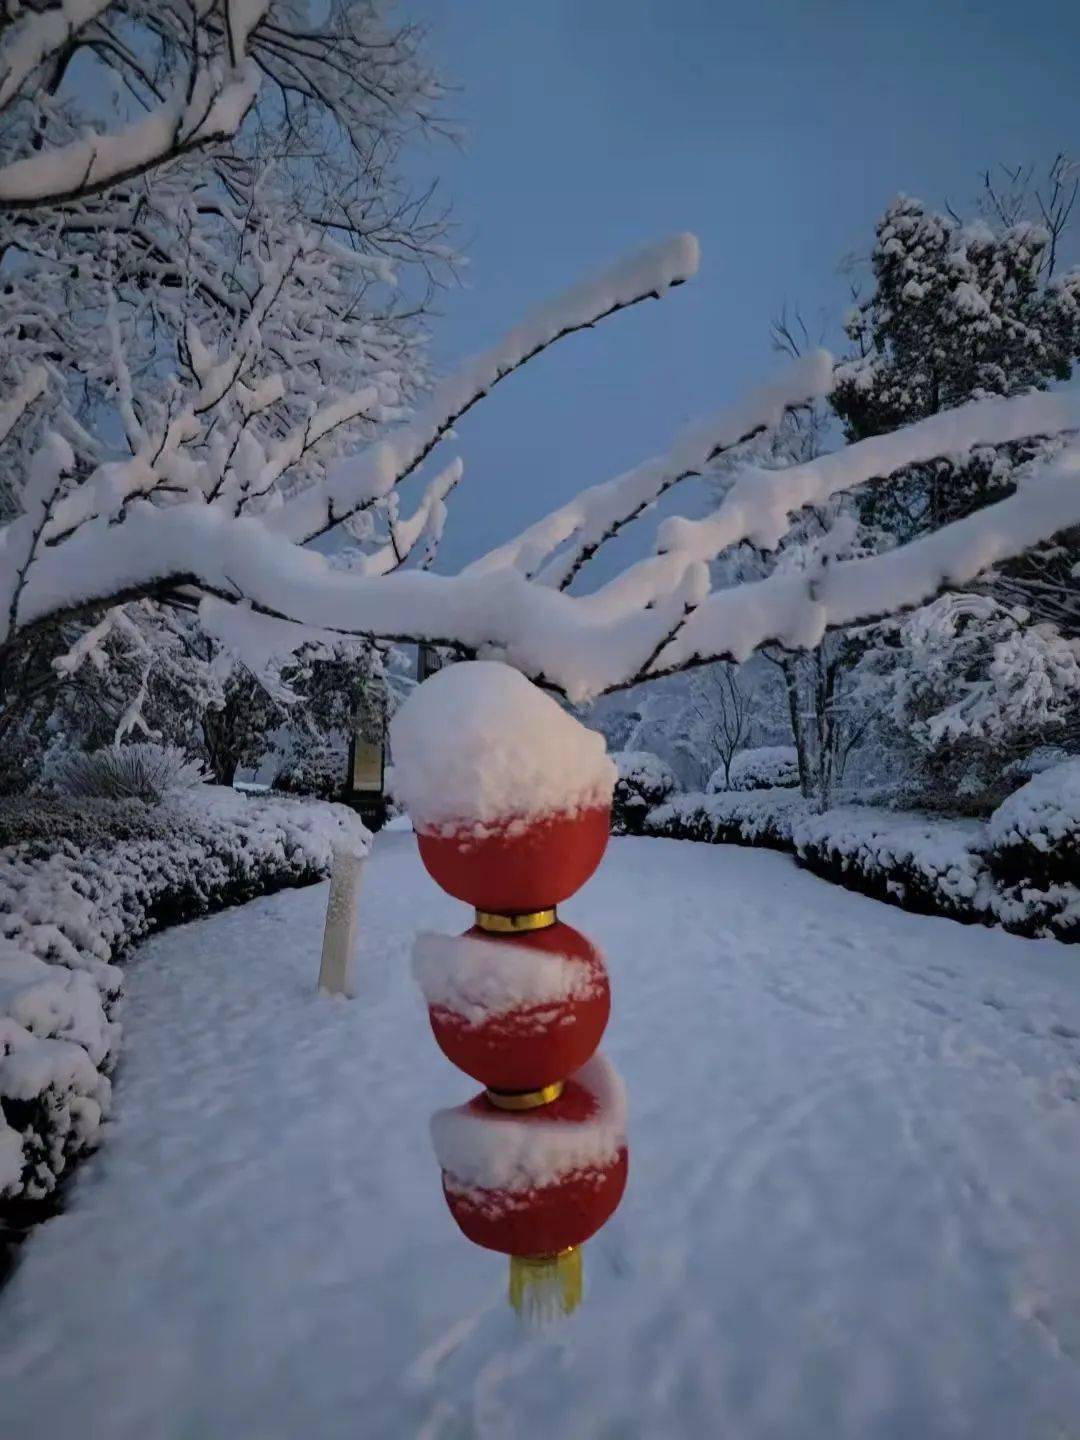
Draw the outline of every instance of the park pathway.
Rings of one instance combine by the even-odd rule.
[[[409,833],[380,836],[364,882],[360,997],[353,1003],[314,996],[326,886],[282,894],[164,933],[145,944],[129,966],[124,1051],[106,1143],[73,1183],[67,1210],[32,1237],[0,1302],[0,1434],[7,1440],[461,1440],[723,1437],[727,1440],[1059,1440],[1080,1434],[1080,950],[907,914],[825,884],[775,853],[654,840],[615,840],[598,875],[564,913],[606,949],[615,1003],[605,1049],[627,1081],[631,1180],[621,1210],[585,1250],[585,1300],[575,1316],[538,1333],[524,1331],[506,1303],[505,1261],[464,1241],[446,1212],[428,1134],[430,1113],[471,1093],[433,1044],[408,968],[416,928],[463,929],[469,917],[424,877]]]

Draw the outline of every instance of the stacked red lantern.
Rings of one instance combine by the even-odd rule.
[[[573,1310],[581,1298],[581,1247],[612,1217],[622,1198],[628,1174],[624,1094],[621,1082],[609,1060],[599,1054],[564,1084],[558,1097],[544,1106],[515,1114],[493,1109],[486,1094],[433,1118],[432,1131],[448,1208],[463,1234],[476,1245],[508,1255],[511,1261],[510,1295],[515,1308],[537,1318]]]
[[[547,1092],[581,1067],[596,1052],[610,1013],[610,983],[601,954],[579,931],[557,920],[544,928],[520,933],[509,940],[477,925],[460,937],[419,936],[414,954],[414,971],[428,1002],[431,1027],[439,1047],[454,1065],[487,1087],[492,1103],[503,1108],[527,1108],[527,1097]]]
[[[581,810],[499,822],[477,835],[475,827],[464,826],[451,832],[418,830],[419,853],[430,875],[447,893],[474,906],[479,912],[511,917],[543,914],[577,892],[594,873],[606,849],[610,828],[610,804]]]
[[[622,1196],[627,1166],[626,1142],[583,1071],[599,1046],[610,1012],[610,987],[602,956],[586,937],[558,919],[557,906],[576,892],[596,870],[607,844],[615,769],[599,738],[508,667],[482,661],[451,666],[425,681],[394,722],[395,769],[413,820],[423,864],[443,890],[475,907],[476,924],[461,937],[420,936],[413,961],[437,1043],[452,1062],[487,1088],[463,1110],[475,1135],[488,1122],[495,1145],[542,1153],[556,1135],[560,1153],[604,1133],[606,1149],[583,1166],[566,1166],[546,1183],[515,1184],[510,1190],[469,1182],[444,1163],[444,1190],[455,1219],[469,1239],[518,1258],[518,1283],[526,1265],[572,1275],[575,1262],[565,1259],[607,1220]],[[523,1174],[542,1176],[534,1163]]]

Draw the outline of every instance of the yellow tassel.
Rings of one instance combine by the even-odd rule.
[[[573,1246],[553,1255],[529,1257],[510,1256],[509,1293],[510,1304],[522,1320],[530,1326],[541,1327],[573,1313],[581,1303],[583,1292],[583,1254],[580,1246]]]

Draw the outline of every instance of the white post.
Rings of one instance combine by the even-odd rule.
[[[325,923],[318,988],[320,992],[351,997],[355,995],[355,954],[357,942],[358,905],[363,869],[363,856],[344,848],[335,848]]]

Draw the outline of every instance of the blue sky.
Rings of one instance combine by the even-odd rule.
[[[986,164],[1048,162],[1060,147],[1080,156],[1080,6],[1073,0],[885,3],[881,0],[767,0],[740,6],[717,0],[406,0],[401,11],[429,25],[431,55],[458,88],[451,106],[466,135],[462,151],[443,146],[415,159],[418,174],[437,173],[454,205],[458,242],[470,258],[462,288],[441,296],[435,356],[440,366],[489,342],[531,304],[628,250],[674,230],[693,229],[702,242],[702,270],[694,283],[564,343],[507,381],[463,422],[459,434],[467,474],[453,508],[439,568],[454,568],[571,494],[665,447],[678,426],[719,406],[781,363],[769,347],[768,322],[786,300],[835,329],[847,301],[837,263],[849,252],[868,253],[875,218],[898,190],[969,211]]]

